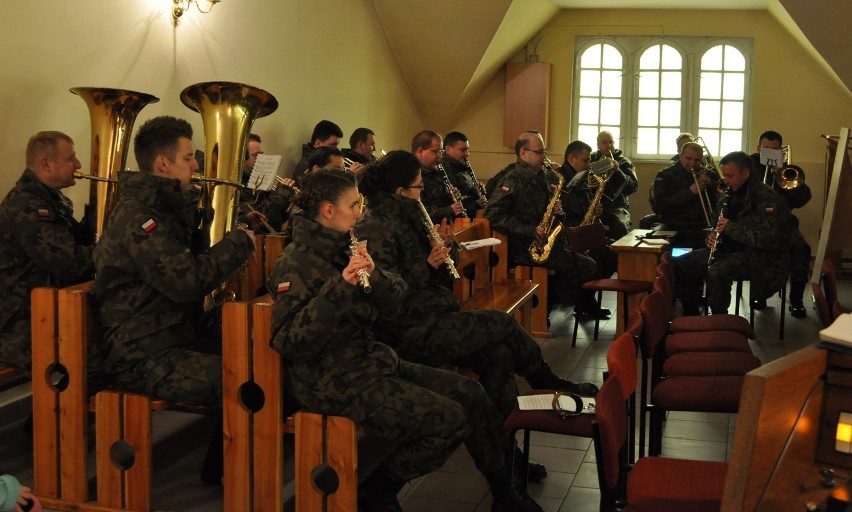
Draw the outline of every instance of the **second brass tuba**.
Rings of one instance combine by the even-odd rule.
[[[95,239],[99,239],[103,232],[109,215],[117,202],[117,173],[124,169],[133,125],[138,114],[147,104],[159,102],[159,98],[149,94],[119,89],[87,87],[76,87],[69,90],[82,98],[86,103],[90,114],[92,138],[90,175],[76,175],[74,176],[90,179],[90,194],[87,209],[90,216],[94,214],[94,220],[89,217],[89,222],[94,222]]]

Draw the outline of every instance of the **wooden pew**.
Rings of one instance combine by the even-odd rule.
[[[454,282],[454,292],[459,300],[463,311],[494,309],[504,311],[515,316],[527,331],[531,333],[531,326],[533,306],[533,298],[539,287],[531,281],[511,280],[492,270],[491,261],[495,258],[498,263],[507,259],[505,255],[506,247],[501,244],[494,246],[482,247],[471,250],[460,249],[458,269],[461,278]],[[490,223],[484,217],[473,219],[458,219],[455,225],[454,241],[460,244],[467,242],[491,237]]]
[[[501,241],[500,245],[494,246],[493,250],[497,256],[493,271],[494,279],[509,279],[522,283],[532,283],[538,287],[532,302],[531,323],[530,333],[537,337],[551,337],[552,333],[548,332],[548,306],[547,302],[548,292],[548,276],[551,272],[545,267],[518,265],[512,270],[509,265],[508,248],[508,235],[492,229],[491,236]]]

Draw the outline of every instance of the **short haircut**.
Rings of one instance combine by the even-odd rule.
[[[73,144],[71,137],[64,133],[57,131],[41,131],[32,136],[28,142],[26,150],[26,164],[29,169],[34,170],[37,166],[39,159],[45,156],[50,159],[55,159],[57,149],[60,139]]]
[[[342,156],[341,150],[335,147],[328,146],[324,146],[315,149],[310,155],[307,162],[307,169],[310,170],[317,166],[320,168],[324,168],[329,165],[332,156],[335,155]]]
[[[400,187],[408,187],[415,181],[420,173],[420,164],[418,159],[411,153],[401,150],[396,150],[390,152],[378,161],[368,164],[362,174],[359,183],[359,188],[365,196],[370,197],[382,192],[393,193]]]
[[[373,131],[367,128],[362,127],[356,129],[351,135],[349,139],[349,144],[350,148],[354,149],[358,143],[366,143],[368,139],[369,135],[376,135]]]
[[[449,132],[444,139],[443,146],[444,148],[453,146],[459,142],[467,142],[469,141],[468,137],[464,134],[458,131]]]
[[[344,191],[357,186],[354,175],[341,169],[325,168],[308,175],[302,182],[300,191],[295,199],[295,204],[304,211],[309,218],[315,218],[319,213],[321,205],[325,202],[336,203]]]
[[[327,141],[330,137],[335,136],[339,138],[343,137],[343,133],[340,127],[332,121],[323,120],[318,123],[315,126],[311,136],[311,144],[318,140],[321,141]]]
[[[751,157],[743,151],[735,151],[728,154],[721,158],[719,165],[725,165],[731,162],[741,173],[745,170],[748,170],[751,175],[753,172],[753,165]]]
[[[441,136],[435,131],[426,129],[419,132],[413,137],[411,144],[411,152],[416,153],[417,149],[426,149],[430,148],[434,139],[441,140]]]
[[[679,149],[678,154],[682,154],[688,149],[694,149],[703,154],[704,149],[700,144],[693,142],[687,142],[682,145]]]
[[[759,143],[763,140],[778,141],[779,145],[783,143],[782,135],[775,131],[766,131],[762,133],[758,139]]]
[[[534,135],[536,138],[540,137],[540,133],[538,131],[530,130],[521,134],[515,144],[515,154],[519,158],[521,149],[527,149],[529,146],[529,142]]]
[[[254,133],[250,133],[248,136],[247,141],[253,141],[258,143],[262,143],[262,140],[260,136]]]
[[[159,116],[146,121],[140,128],[134,140],[134,152],[139,170],[148,173],[153,172],[153,162],[157,156],[163,155],[173,161],[178,148],[178,140],[183,137],[191,140],[193,135],[192,127],[187,121],[170,116]]]
[[[568,144],[565,151],[564,159],[567,161],[569,155],[578,155],[585,151],[591,152],[592,149],[591,146],[584,142],[579,140],[575,140]]]
[[[689,142],[691,142],[695,140],[695,136],[691,133],[687,132],[683,132],[678,135],[676,139],[676,145],[678,150],[680,150],[680,148],[683,144],[684,139],[689,139],[688,143]]]

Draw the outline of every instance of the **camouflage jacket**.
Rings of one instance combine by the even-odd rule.
[[[751,265],[752,295],[756,298],[764,298],[770,296],[782,286],[789,274],[789,222],[790,212],[785,202],[759,180],[754,177],[728,198],[725,215],[729,220],[719,240],[716,251],[721,259],[726,254],[744,251],[748,252]],[[720,201],[712,213],[712,219],[718,219],[720,210],[724,202]]]
[[[605,212],[606,211],[613,208],[629,208],[629,201],[628,196],[636,192],[639,186],[638,179],[631,161],[625,157],[621,149],[615,149],[612,156],[619,166],[619,170],[612,173],[605,187],[601,202]],[[591,154],[591,162],[596,162],[602,158],[602,153],[599,149]]]
[[[502,181],[506,174],[517,166],[519,162],[517,161],[510,164],[499,171],[492,177],[487,181],[485,187],[487,196],[489,199],[493,196],[496,189],[501,185]]]
[[[462,203],[468,216],[472,218],[476,216],[476,211],[482,208],[477,204],[480,194],[476,182],[470,169],[464,163],[460,163],[446,156],[442,159],[442,164],[447,173],[450,181],[459,191],[462,197]]]
[[[553,192],[544,171],[536,169],[520,161],[505,175],[501,183],[490,198],[484,216],[489,219],[492,228],[506,234],[509,238],[509,255],[512,260],[523,259],[528,248],[535,239],[536,229],[543,217]],[[564,236],[560,236],[560,240],[565,240]]]
[[[293,173],[291,177],[299,183],[308,167],[308,160],[314,149],[311,143],[303,144],[301,157],[294,168]]]
[[[416,201],[389,193],[380,193],[369,198],[369,209],[356,225],[356,232],[359,238],[367,240],[370,253],[377,265],[402,277],[408,286],[407,292],[401,302],[401,308],[397,315],[383,310],[375,329],[381,339],[394,340],[421,340],[432,331],[432,324],[439,321],[445,313],[459,311],[459,303],[449,286],[452,281],[445,265],[435,269],[425,261],[431,247],[422,213]]]
[[[660,221],[669,229],[680,231],[692,231],[704,229],[707,225],[701,203],[698,196],[693,194],[689,189],[694,182],[693,174],[677,161],[657,173],[653,187],[654,199],[652,205],[653,211],[660,216]],[[705,188],[711,200],[711,204],[715,206],[717,199],[716,184],[720,178],[716,170],[709,170],[710,175],[714,184]],[[711,224],[714,224],[714,219],[708,210]]]
[[[38,180],[33,172],[26,169],[0,206],[0,311],[0,330],[12,318],[30,317],[30,292],[34,287],[45,286],[63,287],[89,280],[93,277],[92,249],[95,244],[85,225],[74,220],[72,202],[59,191],[47,187]]]
[[[452,223],[455,219],[455,215],[452,208],[453,200],[452,196],[448,190],[442,173],[438,170],[432,170],[421,166],[420,169],[424,187],[421,193],[421,200],[429,213],[432,220],[435,224],[440,224],[443,218],[447,219],[448,223]]]
[[[800,208],[806,205],[813,196],[809,187],[806,183],[800,183],[797,187],[790,189],[786,189],[782,188],[776,179],[772,179],[772,189],[784,200],[790,210]],[[760,153],[755,153],[751,155],[754,168],[754,176],[762,180],[766,172],[765,166],[760,163]],[[799,223],[798,218],[791,214],[792,226],[797,228]]]
[[[589,188],[584,178],[569,189],[569,184],[577,173],[566,160],[562,166],[555,170],[562,175],[564,180],[560,198],[565,215],[562,219],[563,224],[570,227],[579,226],[582,222],[589,208],[594,193]],[[556,186],[558,180],[554,177],[549,181]]]
[[[166,335],[182,328],[189,333],[193,332],[194,315],[200,302],[244,263],[254,250],[253,239],[241,230],[230,231],[220,242],[196,255],[190,250],[194,227],[187,194],[182,192],[177,181],[138,172],[119,172],[120,199],[110,217],[109,224],[93,254],[97,273],[92,291],[94,308],[103,330],[104,341],[109,351],[108,364],[114,371],[143,359],[154,353],[167,348],[190,344],[193,340]]]
[[[362,165],[366,165],[377,160],[374,156],[366,157],[351,148],[346,148],[341,150],[344,158],[351,160],[357,163],[361,163]]]
[[[271,345],[283,355],[284,364],[291,381],[294,396],[309,409],[318,412],[333,410],[337,404],[350,402],[359,395],[369,380],[394,374],[398,364],[396,353],[386,345],[377,342],[372,329],[380,311],[396,311],[405,293],[405,283],[395,274],[383,271],[378,265],[370,277],[372,292],[366,295],[361,288],[344,281],[341,274],[349,260],[349,236],[326,228],[300,213],[293,216],[293,240],[277,259],[268,283],[275,298]]]

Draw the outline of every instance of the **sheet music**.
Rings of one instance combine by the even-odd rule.
[[[518,396],[517,398],[520,410],[553,410],[553,400],[554,394],[543,394],[539,395],[532,395]],[[591,397],[582,397],[583,409],[582,413],[587,414],[594,414],[595,410],[595,399]],[[566,396],[560,396],[559,401],[559,407],[563,410],[574,412],[575,402],[570,398]]]
[[[783,151],[780,149],[762,148],[760,152],[760,163],[765,166],[768,165],[771,167],[780,167],[784,165],[783,156]]]
[[[275,178],[283,160],[283,155],[278,155],[258,154],[256,160],[255,164],[248,181],[247,187],[254,190],[267,191],[275,187],[276,182]]]
[[[459,247],[464,250],[471,250],[476,249],[482,247],[492,246],[501,244],[501,240],[494,238],[486,238],[482,239],[459,243]]]

